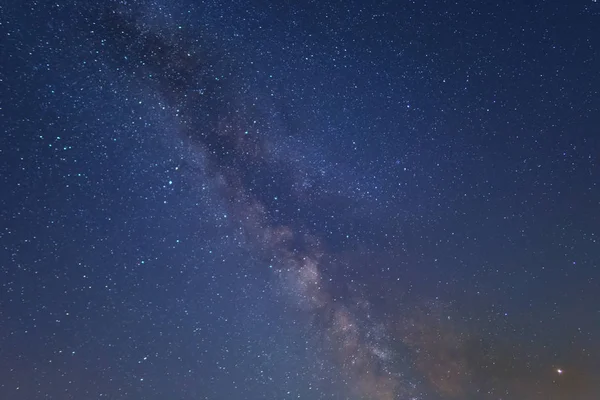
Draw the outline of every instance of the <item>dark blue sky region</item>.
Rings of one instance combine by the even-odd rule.
[[[600,269],[600,4],[592,0],[571,2],[403,1],[188,1],[23,2],[11,0],[0,5],[0,180],[0,399],[52,399],[217,400],[221,399],[390,400],[594,400],[600,398]]]

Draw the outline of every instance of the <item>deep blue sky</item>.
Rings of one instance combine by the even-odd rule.
[[[596,2],[368,1],[228,2],[207,1],[9,2],[0,5],[0,127],[0,399],[25,399],[309,399],[464,399],[591,400],[600,397],[600,294],[600,5]]]

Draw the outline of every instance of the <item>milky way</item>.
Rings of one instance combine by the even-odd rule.
[[[535,306],[544,296],[527,297],[527,292],[558,278],[547,274],[544,263],[550,259],[538,246],[525,232],[532,223],[523,223],[524,229],[493,241],[493,229],[510,231],[507,220],[521,218],[527,221],[536,212],[527,193],[516,196],[522,207],[532,207],[529,215],[501,197],[525,182],[543,191],[542,174],[546,164],[525,158],[502,169],[533,178],[515,183],[502,177],[493,180],[494,169],[503,159],[504,144],[498,145],[496,135],[485,136],[490,143],[463,133],[462,125],[477,113],[488,113],[497,103],[477,108],[466,117],[459,115],[459,107],[435,98],[446,89],[455,71],[442,76],[442,66],[429,66],[432,80],[418,88],[430,94],[430,107],[423,101],[419,112],[409,99],[393,106],[402,111],[384,113],[361,102],[362,113],[348,111],[349,98],[361,98],[377,91],[385,99],[396,98],[397,94],[381,94],[403,78],[402,67],[416,80],[425,68],[398,51],[399,62],[379,70],[378,65],[387,65],[371,50],[348,72],[329,75],[329,80],[357,92],[339,99],[335,93],[323,93],[325,100],[312,104],[312,112],[295,111],[293,101],[278,101],[271,86],[272,74],[267,74],[260,79],[249,78],[265,65],[251,61],[261,43],[243,41],[236,27],[216,35],[214,26],[221,26],[222,15],[204,26],[187,23],[155,3],[136,5],[121,3],[80,8],[72,23],[82,29],[80,40],[96,50],[77,50],[100,60],[98,72],[128,83],[125,88],[104,79],[96,105],[111,95],[137,99],[130,113],[132,122],[121,129],[125,137],[135,123],[160,131],[160,144],[177,156],[168,158],[169,173],[161,177],[165,194],[179,184],[177,195],[189,201],[191,213],[160,198],[153,207],[182,213],[188,237],[201,237],[206,226],[193,224],[198,203],[225,222],[212,229],[226,231],[220,247],[232,240],[248,257],[238,273],[248,280],[249,275],[268,288],[266,296],[283,309],[293,323],[257,318],[256,324],[302,326],[308,338],[303,346],[311,362],[331,374],[332,388],[343,387],[343,393],[321,394],[315,398],[391,400],[398,399],[592,399],[600,391],[591,371],[598,371],[597,344],[590,340],[594,318],[588,309],[582,311],[582,326],[570,331],[546,333],[538,326],[557,326],[556,318],[577,307],[562,308],[558,300]],[[160,269],[143,306],[136,299],[116,300],[111,293],[102,307],[102,318],[121,308],[120,322],[125,328],[98,341],[100,346],[115,347],[114,343],[145,335],[146,311],[150,344],[170,336],[154,326],[158,314],[170,330],[193,324],[193,334],[208,330],[214,338],[230,334],[227,327],[212,328],[210,323],[193,322],[193,305],[183,300],[195,297],[185,287],[197,279],[197,273],[182,267],[179,273]],[[335,121],[324,123],[314,115],[330,106],[346,118],[357,118],[369,131],[362,149],[353,138],[346,141],[352,145],[339,145],[341,156],[331,157],[326,149],[338,147],[329,137],[341,139]],[[121,286],[144,287],[144,279],[129,279],[153,261],[124,245],[122,254],[136,254],[135,269],[124,262],[123,272],[109,273],[103,283],[85,284],[82,288]],[[135,172],[147,177],[158,164],[134,147],[120,149],[132,165],[146,168]],[[443,27],[432,38],[424,37],[412,57],[443,57],[428,47],[428,40],[438,43],[443,54]],[[165,351],[168,359],[178,346],[185,349],[192,341],[168,340],[167,350],[139,353],[137,364],[141,365]],[[142,201],[129,212],[149,227],[159,213]],[[24,323],[28,332],[37,326],[36,317],[22,321],[15,310],[9,319],[16,322],[2,334],[12,338]],[[193,397],[194,368],[186,368],[189,375],[176,374],[183,384],[169,383]],[[360,32],[372,32],[361,24],[358,10],[336,29]],[[79,221],[93,221],[97,214],[75,201],[67,201]],[[514,270],[492,266],[496,264],[511,265],[512,260],[504,258],[517,242],[523,255]],[[347,49],[336,44],[328,56],[336,68],[346,62]],[[292,93],[306,78],[284,79],[279,83],[283,92]],[[473,68],[455,91],[462,94],[480,72]],[[184,296],[167,284],[178,274],[185,277]],[[129,239],[128,228],[118,228],[112,217],[106,217],[106,232],[123,231],[122,237]],[[19,365],[6,373],[22,383],[28,366]],[[232,304],[249,301],[242,289],[229,291]],[[407,129],[386,126],[385,117],[396,122],[392,114],[407,122]],[[153,296],[164,288],[168,306],[155,306]],[[109,180],[98,167],[94,185],[100,189]],[[166,243],[170,234],[177,235],[178,226],[158,227],[158,231],[168,231],[160,241]],[[224,311],[206,313],[226,324],[231,317]],[[87,131],[93,123],[69,123],[69,129]],[[71,148],[59,136],[47,148]],[[100,120],[103,110],[86,109],[91,121]],[[295,30],[295,16],[303,13],[291,7],[289,26]],[[100,330],[96,329],[77,349],[88,347]],[[401,96],[420,98],[407,83]],[[592,228],[583,226],[577,234],[596,238]],[[114,380],[110,366],[101,370],[112,387]],[[376,38],[390,27],[384,26],[363,37]],[[589,266],[594,253],[586,250],[579,253]],[[11,263],[22,266],[17,255],[18,251],[10,250]],[[477,192],[472,203],[462,204],[469,191]],[[488,202],[507,208],[494,215]],[[180,310],[185,316],[175,324],[169,319]],[[414,33],[423,29],[418,23],[406,22]],[[247,382],[252,378],[228,377],[224,381]],[[50,313],[49,320],[58,325],[63,317]],[[131,189],[121,182],[114,191],[122,193]],[[370,158],[369,162],[354,168],[355,159]],[[105,240],[87,246],[94,251],[104,241],[110,242],[110,233]],[[323,131],[314,138],[309,131],[317,125]],[[56,87],[48,83],[43,89],[54,96]],[[368,77],[362,70],[368,71],[367,63],[378,72]],[[127,331],[131,318],[142,326]],[[410,132],[395,141],[396,129]],[[0,380],[7,393],[16,386]],[[48,226],[62,219],[55,211]],[[591,277],[580,281],[597,286],[597,280]],[[312,56],[301,55],[298,60],[309,64]],[[497,152],[488,157],[485,149],[495,146]],[[568,230],[568,213],[559,218]],[[198,246],[207,240],[189,241],[188,246]],[[594,191],[588,188],[584,199],[593,198]],[[217,297],[223,299],[223,289],[214,289]],[[36,140],[46,140],[45,133],[35,134]],[[58,121],[48,106],[40,107]],[[388,178],[402,173],[400,183]],[[364,81],[347,78],[356,72]],[[512,115],[518,107],[512,106],[504,117]],[[442,133],[456,129],[456,138]],[[215,370],[227,371],[217,360]],[[252,355],[252,359],[269,358],[264,354]],[[115,255],[112,249],[97,259]],[[137,382],[149,382],[130,372]],[[405,39],[407,46],[413,46],[409,33]],[[79,274],[77,279],[88,279],[88,272]],[[148,239],[148,248],[161,246]],[[369,19],[376,20],[380,14],[371,12]],[[583,146],[570,145],[574,154]],[[69,172],[68,177],[81,177],[81,173]],[[311,46],[311,35],[306,36],[306,47]],[[556,194],[556,203],[568,201]],[[456,239],[460,251],[449,245]],[[205,275],[216,281],[217,272]],[[578,298],[588,306],[587,295]],[[477,215],[472,224],[466,215]],[[574,257],[566,244],[563,251]],[[285,36],[282,42],[298,40]],[[203,262],[181,261],[183,265]],[[553,347],[556,342],[572,344]],[[271,53],[279,48],[270,43]],[[96,155],[101,145],[89,152]],[[53,286],[41,281],[41,288]],[[433,80],[440,90],[432,90]],[[100,164],[112,168],[105,159]],[[173,246],[182,242],[178,235]],[[578,263],[570,260],[573,271]],[[27,359],[10,353],[14,359]],[[106,134],[100,125],[99,136]],[[40,62],[34,69],[46,67]],[[477,230],[485,223],[485,232]],[[466,42],[460,46],[477,46]],[[94,231],[86,225],[86,233]]]
[[[293,166],[277,160],[268,152],[269,146],[257,131],[250,133],[244,128],[265,117],[245,110],[241,100],[231,96],[232,88],[211,81],[210,60],[200,60],[179,43],[173,43],[127,16],[107,9],[105,24],[113,29],[112,36],[118,38],[118,42],[108,44],[130,57],[140,60],[141,67],[134,71],[151,85],[155,86],[160,96],[165,98],[168,106],[182,116],[177,130],[183,139],[189,141],[208,157],[207,166],[212,172],[229,210],[239,221],[248,240],[269,264],[282,291],[312,319],[347,379],[360,395],[380,399],[394,399],[398,393],[411,393],[403,376],[388,368],[388,362],[393,356],[380,347],[388,334],[384,325],[380,334],[372,334],[378,323],[369,318],[369,302],[360,297],[341,300],[334,297],[323,277],[322,267],[325,250],[318,237],[310,234],[308,229],[277,223],[273,215],[272,205],[264,201],[265,188],[254,186],[254,177],[267,174],[284,183],[275,183],[279,190],[274,193],[305,209],[307,203],[299,201],[294,189],[300,185],[291,173]],[[191,92],[193,87],[207,87],[200,93]],[[207,101],[214,113],[206,113]]]

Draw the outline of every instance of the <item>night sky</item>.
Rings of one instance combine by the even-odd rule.
[[[600,3],[593,0],[577,1],[262,1],[254,0],[44,1],[2,0],[0,14],[0,400],[70,399],[145,400],[600,400]]]

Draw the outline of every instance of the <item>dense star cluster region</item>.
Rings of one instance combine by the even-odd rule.
[[[600,398],[600,4],[596,1],[546,2],[297,1],[293,2],[159,0],[80,2],[12,1],[0,5],[0,183],[0,398],[15,400],[53,399],[216,400],[222,399],[389,400],[595,400]]]

